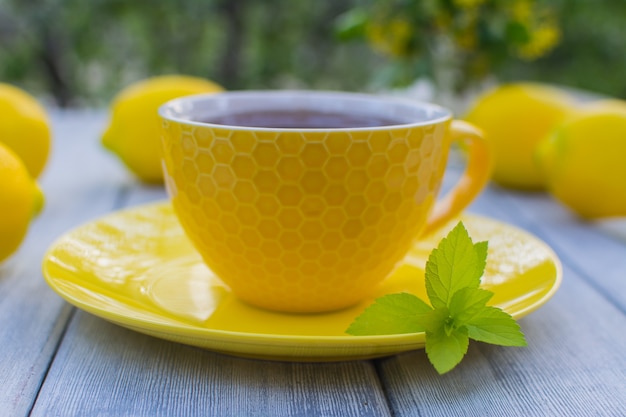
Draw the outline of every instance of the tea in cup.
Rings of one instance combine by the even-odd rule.
[[[210,269],[227,284],[238,298],[252,305],[277,311],[302,313],[332,311],[353,305],[368,296],[372,289],[389,275],[419,237],[441,226],[459,214],[483,188],[488,180],[491,166],[488,147],[480,132],[467,123],[452,119],[452,112],[433,104],[353,93],[305,91],[242,91],[183,97],[167,103],[158,111],[163,120],[163,167],[166,186],[175,212],[185,232]],[[467,167],[460,180],[441,201],[436,202],[446,168],[448,153],[452,142],[462,142],[469,152]]]

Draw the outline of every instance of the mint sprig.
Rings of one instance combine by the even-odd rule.
[[[353,335],[375,335],[425,332],[426,337],[425,350],[430,361],[440,374],[450,371],[459,363],[466,354],[470,339],[488,343],[506,346],[526,346],[526,340],[517,322],[507,313],[496,307],[487,305],[494,292],[479,288],[480,282],[486,266],[488,243],[484,242],[473,243],[463,223],[459,222],[431,253],[426,264],[425,273],[425,283],[430,305],[414,295],[408,293],[390,294],[379,298],[354,320],[345,333]]]

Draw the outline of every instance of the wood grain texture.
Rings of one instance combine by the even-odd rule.
[[[33,412],[33,416],[281,416],[387,416],[387,408],[373,364],[361,361],[330,364],[308,364],[246,360],[213,353],[157,339],[127,330],[80,311],[70,325]]]
[[[536,205],[527,203],[528,195],[520,195],[491,187],[470,207],[472,212],[489,216],[521,227],[540,237],[553,237],[557,253],[564,261],[564,280],[556,296],[538,311],[520,321],[530,346],[523,348],[505,348],[472,342],[467,356],[457,368],[444,376],[438,376],[429,364],[424,351],[402,355],[379,361],[378,366],[394,415],[403,416],[435,416],[458,415],[493,416],[537,416],[556,415],[579,416],[626,416],[626,319],[619,306],[614,304],[601,292],[596,291],[595,282],[604,276],[602,270],[592,270],[596,259],[604,260],[598,255],[609,242],[596,231],[588,230],[589,239],[601,243],[594,253],[586,253],[576,246],[576,240],[563,244],[583,232],[577,219],[567,216],[566,226],[558,228],[564,221],[555,222],[562,210],[557,204],[544,196],[535,201]],[[626,272],[626,256],[614,258],[613,268]],[[578,272],[587,266],[589,274],[584,277]]]
[[[626,322],[620,312],[601,297],[572,271],[566,268],[563,286],[553,299],[540,310],[519,321],[530,345],[524,348],[507,348],[471,342],[468,355],[458,367],[445,376],[439,376],[429,364],[423,351],[398,356],[380,361],[381,376],[393,410],[396,416],[450,416],[454,415],[491,416],[626,416],[626,354],[626,341],[620,335],[626,331]]]
[[[544,240],[558,253],[562,260],[575,270],[596,289],[617,306],[626,315],[626,242],[605,233],[584,220],[576,216],[564,206],[542,193],[512,193],[494,188],[489,191],[489,199],[495,202],[499,201],[511,207],[511,216],[516,222],[524,227],[531,228],[536,235]]]
[[[32,224],[27,237],[16,254],[0,266],[0,387],[0,415],[16,416],[27,415],[43,379],[64,329],[71,309],[46,285],[41,274],[41,261],[47,248],[59,235],[83,222],[109,211],[114,207],[121,173],[98,148],[98,135],[104,121],[101,114],[80,114],[80,118],[67,114],[54,114],[52,118],[53,135],[55,140],[50,160],[40,182],[46,197],[45,209]],[[111,174],[105,175],[101,170],[110,170]]]

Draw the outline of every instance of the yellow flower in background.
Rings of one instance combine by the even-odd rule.
[[[370,7],[358,8],[361,25],[361,33],[373,49],[391,57],[394,66],[388,77],[390,83],[406,84],[420,77],[428,77],[443,90],[460,92],[482,81],[509,60],[533,60],[546,55],[559,43],[561,35],[556,18],[558,14],[556,7],[547,5],[537,0],[458,0],[442,1],[438,0],[377,2],[369,0]],[[436,77],[443,65],[454,69],[451,77]]]
[[[406,55],[408,51],[408,47],[413,31],[411,24],[406,19],[400,18],[394,18],[384,24],[378,23],[373,23],[367,26],[367,35],[369,40],[373,47],[381,52],[392,56],[399,57]]]
[[[553,21],[546,17],[546,10],[534,8],[534,0],[517,0],[513,2],[510,12],[512,19],[527,28],[528,32],[528,40],[515,48],[517,56],[525,60],[535,60],[545,55],[554,48],[560,39],[560,31],[557,25]]]
[[[525,60],[534,60],[539,58],[554,48],[559,41],[560,37],[560,30],[554,24],[543,24],[530,32],[530,40],[525,44],[520,46],[517,51],[518,55]]]

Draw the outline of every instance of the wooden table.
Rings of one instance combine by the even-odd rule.
[[[522,227],[547,242],[558,254],[565,270],[561,289],[546,305],[520,322],[530,345],[526,348],[505,348],[473,342],[463,363],[450,373],[440,377],[429,364],[423,350],[375,360],[317,364],[260,361],[232,357],[157,339],[122,328],[70,306],[47,286],[40,271],[43,254],[54,239],[75,226],[120,208],[167,198],[161,187],[146,187],[135,182],[118,161],[100,147],[99,136],[108,119],[104,112],[52,112],[55,142],[53,155],[41,182],[48,199],[45,211],[33,224],[19,252],[0,267],[0,416],[271,416],[463,416],[557,416],[626,416],[626,242],[582,222],[544,194],[517,193],[494,187],[488,188],[469,210]]]

